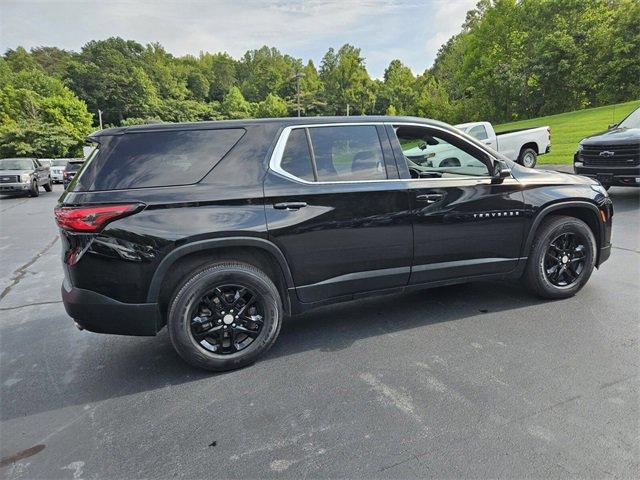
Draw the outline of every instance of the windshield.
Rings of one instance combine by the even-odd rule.
[[[67,161],[65,160],[53,160],[51,163],[52,166],[58,167],[62,166],[63,167],[67,165]]]
[[[76,171],[80,169],[83,164],[84,163],[69,163],[66,168],[68,172],[69,171]]]
[[[28,170],[33,169],[33,163],[31,159],[0,159],[0,170]]]
[[[640,128],[640,108],[638,108],[623,120],[619,125],[620,128]]]

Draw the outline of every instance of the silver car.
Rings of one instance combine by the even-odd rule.
[[[63,177],[64,171],[67,164],[69,160],[63,159],[52,159],[50,168],[51,176],[54,183],[63,183],[64,178]]]
[[[39,195],[39,187],[43,187],[48,192],[52,192],[52,180],[49,167],[41,164],[37,159],[29,158],[6,158],[0,160],[0,193],[26,193],[30,196],[34,197]]]

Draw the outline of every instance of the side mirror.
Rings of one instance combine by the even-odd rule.
[[[506,179],[511,177],[511,169],[505,164],[501,162],[497,161],[494,166],[494,172],[491,183],[496,184],[500,184]]]
[[[611,124],[608,126],[608,130],[611,130],[617,127],[618,125],[618,123],[613,123],[615,124]]]

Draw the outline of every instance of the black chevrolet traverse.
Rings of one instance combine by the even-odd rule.
[[[584,177],[521,167],[456,129],[439,122],[407,117],[335,117],[325,118],[277,119],[153,125],[105,129],[88,138],[99,146],[72,181],[55,211],[63,242],[64,281],[62,291],[65,308],[80,328],[95,332],[131,335],[154,335],[166,325],[175,350],[189,363],[210,370],[228,370],[253,362],[275,342],[283,317],[322,305],[373,295],[479,280],[518,278],[538,296],[555,299],[573,296],[586,284],[593,270],[609,258],[613,206],[601,184]],[[404,152],[413,151],[410,162]]]

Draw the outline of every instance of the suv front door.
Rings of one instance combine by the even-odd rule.
[[[411,284],[438,282],[491,274],[502,274],[515,268],[519,260],[525,220],[522,189],[515,179],[508,178],[499,183],[492,183],[493,162],[488,153],[463,137],[445,129],[411,124],[387,126],[398,165],[400,176],[408,179],[413,222],[414,256],[410,280]]]
[[[284,130],[275,148],[264,184],[266,217],[270,239],[282,250],[290,266],[299,299],[303,302],[316,302],[342,296],[352,296],[359,293],[405,286],[409,278],[412,255],[412,231],[409,196],[405,181],[400,181],[385,126],[372,124],[331,124],[289,127]]]

